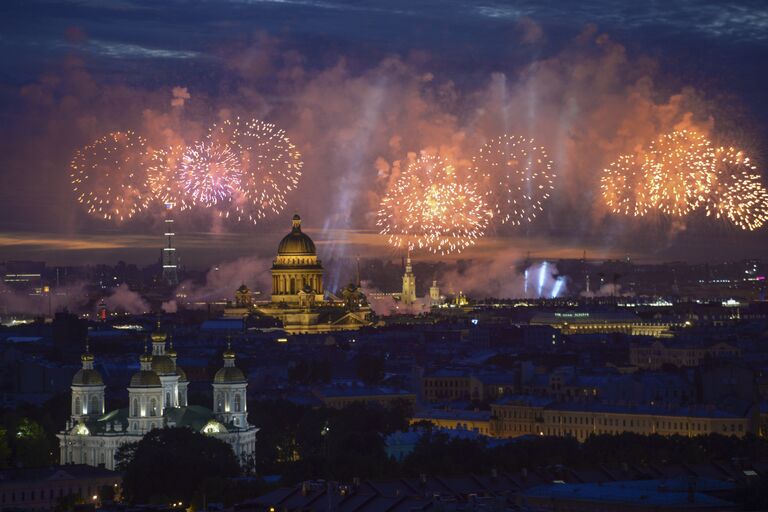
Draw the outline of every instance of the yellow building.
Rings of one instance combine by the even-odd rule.
[[[530,321],[530,325],[546,325],[558,329],[564,334],[622,333],[634,336],[650,336],[659,338],[672,336],[670,330],[673,324],[666,322],[643,322],[638,316],[628,312],[597,312],[575,311],[561,311],[559,312],[542,312],[534,315]]]
[[[742,437],[749,433],[756,433],[757,419],[753,411],[740,415],[702,406],[673,409],[637,406],[617,406],[598,403],[554,403],[544,398],[525,396],[511,397],[491,405],[492,429],[494,437],[508,438],[526,435],[571,436],[583,442],[591,434],[620,434],[626,432],[648,435],[655,434],[669,436],[673,435],[692,436],[715,434]]]
[[[271,268],[272,280],[271,302],[264,304],[255,304],[249,312],[253,311],[280,320],[285,331],[291,334],[322,333],[345,330],[352,330],[371,325],[372,312],[358,285],[351,285],[344,289],[341,299],[330,296],[326,299],[323,281],[323,266],[317,257],[315,244],[309,236],[302,232],[300,215],[294,215],[292,221],[292,229],[279,243],[277,255]]]
[[[411,418],[410,423],[412,425],[422,422],[428,422],[439,428],[454,430],[461,430],[473,432],[484,435],[489,436],[493,435],[493,428],[491,418],[491,414],[487,411],[457,410],[450,410],[432,409],[418,412]]]

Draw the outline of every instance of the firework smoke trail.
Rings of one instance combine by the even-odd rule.
[[[147,207],[151,196],[147,184],[146,165],[146,140],[131,131],[122,132],[118,131],[107,134],[76,152],[70,164],[70,176],[72,185],[78,201],[85,206],[89,214],[107,220],[123,221],[129,219]]]
[[[768,218],[768,193],[755,166],[744,152],[732,148],[719,148],[716,152],[716,177],[705,206],[707,216],[727,219],[735,225],[744,230],[754,230],[762,227]]]
[[[546,275],[547,263],[545,260],[541,265],[539,272],[538,283],[538,297],[542,297],[544,284]]]
[[[385,235],[392,246],[409,250],[424,249],[436,254],[445,255],[463,250],[475,244],[476,240],[484,235],[490,216],[485,202],[477,191],[476,184],[459,176],[453,167],[438,157],[423,155],[409,166],[392,185],[382,200],[377,215],[377,225],[381,227],[380,234]]]
[[[648,187],[647,195],[649,204],[670,216],[683,217],[700,206],[710,192],[714,179],[715,154],[710,141],[698,133],[686,130],[682,130],[663,135],[651,144],[643,164],[644,177]]]
[[[238,187],[239,193],[234,197],[233,208],[238,220],[246,218],[255,224],[269,215],[281,213],[287,205],[286,196],[298,187],[302,171],[303,164],[300,153],[282,130],[272,124],[253,119],[243,121],[239,118],[229,119],[218,125],[214,125],[209,129],[208,140],[221,147],[228,147],[238,153],[240,174]]]
[[[229,146],[206,142],[198,142],[184,150],[178,175],[182,188],[188,199],[192,204],[207,207],[217,206],[221,203],[229,203],[240,190],[241,172],[239,160]]]
[[[543,209],[543,204],[550,196],[554,187],[554,179],[553,164],[545,149],[533,140],[514,135],[505,134],[486,143],[473,158],[473,166],[472,171],[493,211],[494,216],[503,224],[519,225],[524,222],[532,222]]]
[[[637,217],[645,216],[649,208],[647,195],[648,189],[642,166],[635,155],[620,155],[618,159],[605,168],[601,177],[600,184],[603,198],[606,204],[613,213],[618,214],[631,215]]]

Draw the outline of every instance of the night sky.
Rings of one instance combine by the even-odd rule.
[[[189,265],[207,265],[247,255],[270,256],[295,210],[301,213],[324,258],[354,255],[397,255],[376,232],[375,211],[393,177],[408,158],[422,150],[437,151],[462,165],[488,139],[508,131],[534,137],[548,147],[558,174],[556,188],[543,216],[520,229],[498,228],[464,257],[519,256],[529,251],[539,256],[631,256],[647,260],[721,260],[763,256],[767,229],[747,234],[697,213],[680,222],[659,215],[632,221],[607,212],[599,199],[599,172],[619,154],[641,147],[663,132],[679,127],[703,131],[719,145],[736,145],[749,153],[766,179],[768,104],[768,6],[767,2],[657,1],[642,2],[570,1],[479,2],[294,0],[190,1],[108,0],[70,1],[4,0],[0,5],[0,131],[0,259],[39,258],[54,263],[125,260],[145,263],[158,257],[163,209],[156,208],[120,225],[91,218],[76,201],[70,186],[68,166],[74,151],[111,130],[136,130],[155,148],[198,140],[212,123],[233,115],[262,118],[283,127],[304,156],[304,176],[283,214],[256,226],[227,222],[200,210],[178,217],[179,244]],[[172,103],[174,88],[186,88],[184,101]]]

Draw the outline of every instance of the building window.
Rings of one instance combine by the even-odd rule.
[[[98,396],[92,396],[90,402],[89,414],[99,414],[100,412],[100,401]]]
[[[78,415],[82,414],[81,401],[80,397],[76,397],[74,403],[74,409],[73,414]]]
[[[234,405],[235,412],[240,412],[241,410],[241,396],[238,392],[238,394],[235,394]]]
[[[132,415],[134,416],[138,416],[139,412],[139,403],[137,398],[134,398],[133,400],[132,411]]]
[[[153,399],[150,399],[150,416],[157,416],[157,402],[155,398],[151,398]]]

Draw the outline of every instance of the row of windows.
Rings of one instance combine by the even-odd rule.
[[[90,405],[87,411],[90,414],[97,414],[101,412],[101,399],[97,396],[92,396],[90,400]],[[87,412],[82,410],[82,405],[81,398],[79,397],[75,397],[73,409],[73,414],[77,415],[83,414]]]
[[[217,392],[216,408],[216,412],[224,412],[224,396],[223,392]],[[234,412],[242,412],[242,399],[240,394],[236,393],[234,396],[234,401],[233,406]]]
[[[440,387],[464,387],[468,386],[468,379],[453,379],[449,380],[445,379],[441,379],[437,380],[425,380],[425,386]]]
[[[11,503],[40,500],[45,500],[47,494],[47,499],[50,500],[61,497],[68,495],[76,494],[83,497],[82,486],[75,489],[70,487],[66,489],[62,488],[55,489],[51,488],[47,490],[43,489],[37,490],[4,492],[0,494],[0,503]],[[86,496],[90,496],[96,489],[89,486],[86,489]]]
[[[598,418],[579,416],[552,416],[546,419],[548,423],[573,425],[602,426],[606,426],[628,428],[648,428],[656,430],[679,431],[691,431],[704,432],[708,431],[708,424],[699,422],[657,421],[648,419],[604,418]],[[720,427],[720,432],[744,432],[744,422],[737,423],[722,423]],[[532,412],[529,414],[526,418],[533,418]],[[502,428],[506,431],[506,425]],[[503,417],[509,418],[509,415]]]

